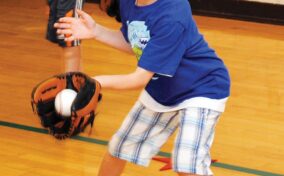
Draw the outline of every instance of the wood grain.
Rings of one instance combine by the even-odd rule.
[[[232,81],[232,92],[226,110],[219,121],[211,156],[220,162],[258,170],[284,174],[283,164],[284,160],[284,87],[284,27],[280,26],[254,23],[223,19],[195,16],[198,26],[210,44],[224,61],[229,69]],[[60,72],[61,50],[58,46],[45,40],[45,34],[47,18],[45,2],[36,0],[10,0],[8,1],[0,1],[0,39],[0,120],[40,128],[39,122],[32,112],[30,105],[30,94],[33,86],[43,79]],[[102,157],[106,151],[106,146],[99,145],[75,140],[57,141],[49,135],[8,127],[0,126],[0,164],[1,175],[10,176],[40,175],[44,176],[85,175],[96,175]],[[129,73],[135,69],[136,63],[135,57],[121,52],[96,41],[91,40],[83,42],[82,47],[84,71],[89,75]],[[114,91],[104,91],[103,101],[99,108],[99,114],[96,120],[92,135],[82,134],[84,136],[107,141],[120,125],[124,117],[139,95],[139,91],[122,92]],[[164,172],[157,171],[163,165],[153,161],[149,168],[145,168],[128,164],[123,176],[156,175],[175,175],[172,171]],[[85,10],[92,15],[97,22],[114,29],[118,29],[120,25],[100,11],[98,5],[86,3]],[[216,167],[212,167],[215,175],[230,176],[246,176],[251,174]],[[161,150],[165,152],[172,152],[173,136]]]

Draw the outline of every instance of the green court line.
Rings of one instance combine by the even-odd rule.
[[[251,174],[255,175],[264,176],[284,176],[283,174],[278,174],[265,171],[257,170],[249,168],[237,166],[229,164],[218,162],[216,162],[212,164],[213,167],[217,167],[235,171]],[[13,128],[18,129],[35,132],[37,133],[48,134],[48,130],[43,129],[29,126],[18,124],[9,122],[1,121],[0,119],[0,126],[10,127]],[[101,140],[97,139],[80,136],[75,136],[71,139],[92,143],[106,146],[108,143],[108,141]],[[168,157],[172,156],[171,155],[170,153],[164,152],[162,152],[162,151],[158,153],[159,156]]]

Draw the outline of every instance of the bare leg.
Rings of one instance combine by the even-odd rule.
[[[126,164],[126,161],[122,160],[118,158],[116,158],[112,156],[108,153],[104,156],[104,158],[101,164],[98,176],[117,176],[121,175]]]
[[[63,58],[64,66],[63,70],[64,72],[77,71],[81,71],[82,69],[81,53],[80,46],[75,46],[77,47],[67,47],[63,48]]]

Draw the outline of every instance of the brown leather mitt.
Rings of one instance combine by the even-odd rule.
[[[79,72],[69,72],[62,74],[56,75],[43,81],[34,87],[32,91],[31,98],[31,102],[33,111],[37,114],[40,119],[42,126],[49,130],[50,134],[54,135],[58,139],[64,139],[78,134],[83,131],[89,125],[93,126],[94,118],[95,120],[96,110],[97,106],[102,97],[100,93],[101,87],[99,82],[95,80],[83,73]],[[75,99],[71,107],[71,117],[64,117],[57,113],[55,109],[55,98],[58,93],[64,89],[71,89],[77,92]]]

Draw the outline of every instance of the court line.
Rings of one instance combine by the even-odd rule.
[[[212,166],[240,172],[257,175],[262,176],[284,176],[283,174],[278,174],[265,171],[258,170],[244,167],[237,166],[229,164],[223,163],[216,161],[218,162],[213,163]],[[48,134],[48,130],[45,129],[28,126],[14,123],[3,121],[0,120],[0,126],[3,126],[18,129],[35,132],[37,133]],[[108,143],[108,141],[92,138],[85,137],[81,136],[75,136],[71,139],[92,143],[106,146]],[[166,157],[170,157],[172,155],[169,153],[160,151],[158,154],[160,156]]]

